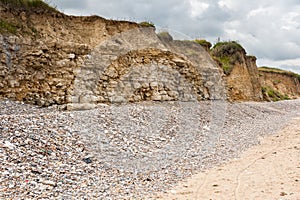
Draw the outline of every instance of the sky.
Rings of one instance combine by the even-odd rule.
[[[205,39],[209,41],[213,44],[219,39],[222,41],[234,40],[239,42],[246,50],[249,55],[253,55],[257,57],[257,66],[265,66],[276,67],[300,73],[300,0],[202,0],[45,0],[55,6],[61,11],[70,15],[98,15],[110,19],[136,21],[134,22],[148,21],[154,23],[158,31],[168,31],[176,39]]]

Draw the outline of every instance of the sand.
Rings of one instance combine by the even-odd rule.
[[[159,199],[195,199],[204,200],[208,199],[217,200],[249,200],[257,200],[261,199],[266,200],[300,200],[300,118],[297,118],[282,130],[275,134],[261,139],[261,144],[253,147],[242,153],[240,157],[230,161],[222,165],[201,173],[195,175],[183,182],[179,183],[177,187],[170,190],[167,194],[159,195]]]

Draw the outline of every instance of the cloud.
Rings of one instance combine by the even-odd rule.
[[[259,60],[264,61],[268,60],[279,61],[297,60],[300,56],[300,40],[298,39],[300,34],[300,2],[297,0],[267,0],[263,1],[255,0],[250,1],[230,0],[147,0],[51,0],[57,7],[68,14],[79,15],[83,15],[96,14],[111,19],[138,21],[151,21],[159,28],[169,29],[171,33],[176,32],[176,36],[186,39],[204,38],[214,43],[219,36],[223,40],[237,40],[244,46],[248,53],[256,56]]]

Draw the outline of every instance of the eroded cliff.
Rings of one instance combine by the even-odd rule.
[[[66,104],[70,109],[93,108],[97,103],[130,102],[148,100],[171,100],[192,101],[210,99],[225,99],[225,91],[222,81],[222,73],[216,64],[202,47],[195,42],[185,43],[177,41],[163,41],[158,38],[153,27],[149,27],[130,22],[107,20],[97,16],[85,17],[67,16],[53,9],[43,8],[26,9],[13,7],[5,4],[0,4],[1,33],[0,38],[0,96],[43,106],[55,104]]]
[[[264,94],[264,99],[268,101],[274,101],[290,99],[299,98],[300,96],[300,75],[290,72],[278,69],[265,67],[260,67],[259,70],[259,78],[262,86],[263,96]]]
[[[245,50],[242,46],[235,42],[220,42],[215,45],[211,51],[212,56],[213,56],[223,70],[225,75],[224,79],[226,84],[228,99],[232,101],[259,101],[263,100],[262,92],[261,87],[259,80],[258,70],[256,64],[256,58],[253,56],[247,56]]]

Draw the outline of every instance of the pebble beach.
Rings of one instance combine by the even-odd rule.
[[[284,127],[289,122],[300,115],[300,99],[276,102],[262,102],[230,103],[223,101],[184,102],[145,102],[128,104],[98,105],[94,110],[76,111],[64,111],[58,106],[43,108],[3,99],[0,104],[0,199],[155,199],[156,193],[163,193],[181,181],[200,171],[205,170],[239,156],[243,151],[259,143],[259,138],[275,133]]]

